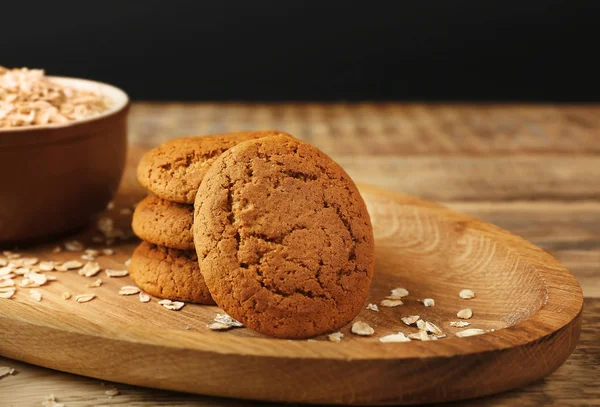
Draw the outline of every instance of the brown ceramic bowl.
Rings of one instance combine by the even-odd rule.
[[[115,193],[123,173],[127,150],[127,116],[129,105],[129,98],[122,90],[109,85],[87,80],[57,77],[52,79],[76,88],[101,90],[112,102],[112,108],[101,115],[88,119],[61,124],[0,129],[0,247],[6,247],[13,244],[35,241],[76,230],[89,222],[94,215],[104,209]]]

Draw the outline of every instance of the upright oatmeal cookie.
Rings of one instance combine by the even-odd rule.
[[[197,194],[193,232],[201,270],[213,298],[227,313],[248,327],[264,334],[284,338],[305,338],[336,330],[350,322],[360,311],[367,297],[374,270],[374,241],[371,223],[365,204],[352,180],[338,164],[313,146],[286,136],[275,136],[241,143],[221,155],[206,174]]]
[[[147,293],[161,298],[209,305],[214,304],[199,268],[196,254],[192,251],[183,251],[159,246],[146,242],[142,242],[133,253],[129,267],[129,274],[134,283],[141,289]]]
[[[132,222],[132,228],[135,234],[143,240],[157,245],[184,250],[195,250],[194,246],[192,233],[193,215],[193,206],[189,205],[172,202],[162,199],[154,195],[150,195],[138,203],[134,212]]]
[[[163,199],[180,203],[193,204],[197,190],[203,178],[211,165],[223,152],[241,142],[253,139],[286,133],[270,131],[236,132],[199,137],[182,138],[169,141],[145,154],[138,165],[137,176],[141,185]]]

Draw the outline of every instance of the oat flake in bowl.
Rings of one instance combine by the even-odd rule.
[[[44,71],[40,69],[16,68],[10,69],[0,66],[0,128],[8,128],[65,123],[80,120],[92,118],[105,112],[111,108],[111,102],[99,89],[95,91],[91,89],[79,89],[59,83],[46,76]]]
[[[0,75],[0,186],[0,247],[49,239],[82,228],[113,199],[124,169],[127,152],[127,116],[129,108],[129,99],[126,93],[112,85],[84,79],[49,76],[45,77],[41,71],[13,70],[8,73],[4,69]]]

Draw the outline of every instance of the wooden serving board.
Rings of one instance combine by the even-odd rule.
[[[350,325],[341,330],[345,336],[339,344],[328,341],[326,336],[300,341],[270,339],[244,328],[216,333],[206,327],[220,310],[213,306],[187,305],[179,311],[165,310],[154,297],[149,303],[141,303],[137,296],[118,295],[119,287],[132,284],[129,277],[108,279],[104,273],[90,278],[79,276],[76,271],[45,273],[58,278],[40,288],[44,298],[40,303],[29,297],[27,289],[20,289],[12,299],[0,299],[0,355],[55,369],[117,382],[210,395],[262,400],[321,403],[378,404],[423,403],[457,400],[490,394],[521,386],[554,372],[574,350],[579,338],[583,300],[580,286],[572,274],[547,253],[511,233],[433,203],[370,186],[360,186],[372,218],[376,240],[376,272],[368,302],[377,304],[396,287],[405,287],[410,293],[401,307],[389,308],[379,307],[379,312],[364,309],[356,319],[369,323],[376,331],[372,337],[359,337],[350,333]],[[378,338],[397,332],[412,333],[418,329],[404,325],[399,318],[413,314],[435,323],[447,334],[447,338],[429,342],[381,343]],[[133,161],[130,165],[114,209],[106,212],[122,228],[127,229],[131,216],[126,209],[145,194],[133,180]],[[139,241],[132,239],[113,244],[115,254],[97,259],[103,268],[122,269]],[[462,329],[448,326],[461,308],[472,308],[474,315],[468,328],[480,328],[490,332],[461,339],[454,334]],[[56,243],[18,251],[25,256],[64,261],[79,258],[80,252],[51,253]],[[76,294],[93,292],[98,296],[87,304],[61,298],[65,291]],[[89,248],[98,248],[91,238],[99,233],[92,228],[64,240],[79,239]],[[459,298],[460,289],[473,289],[477,298],[466,300]],[[436,306],[426,308],[419,300],[433,297]],[[104,281],[100,288],[85,287],[99,277]]]

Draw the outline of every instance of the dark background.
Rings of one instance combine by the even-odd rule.
[[[50,74],[91,78],[121,86],[135,99],[174,100],[505,100],[528,101],[600,101],[600,57],[600,1],[523,0],[519,1],[396,1],[392,2],[324,1],[156,1],[35,1],[3,1],[0,10],[0,65],[42,67]]]

